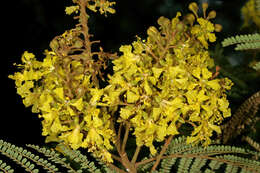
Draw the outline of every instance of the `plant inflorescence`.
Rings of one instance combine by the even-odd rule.
[[[74,149],[85,148],[97,158],[108,164],[112,168],[120,172],[125,172],[111,163],[118,160],[129,172],[136,172],[138,167],[143,161],[137,162],[140,151],[143,146],[148,147],[154,162],[151,170],[155,170],[166,151],[173,138],[182,134],[181,127],[190,125],[192,129],[186,140],[187,145],[194,146],[201,142],[205,148],[212,143],[212,137],[214,133],[221,133],[221,124],[224,119],[231,116],[231,112],[227,98],[226,92],[231,89],[232,83],[228,78],[218,78],[218,71],[214,72],[215,64],[208,51],[209,43],[216,41],[215,31],[221,31],[221,25],[211,23],[211,19],[215,18],[217,12],[211,11],[207,13],[208,3],[202,3],[203,17],[198,16],[198,7],[196,3],[191,3],[188,8],[193,12],[184,16],[179,12],[172,20],[161,16],[157,22],[159,27],[152,26],[147,29],[147,38],[141,38],[137,36],[136,41],[129,45],[121,45],[119,55],[105,52],[100,46],[99,52],[93,49],[93,45],[98,43],[89,32],[88,24],[89,16],[86,9],[103,14],[116,13],[113,7],[116,3],[105,0],[73,0],[74,5],[66,8],[66,13],[73,16],[79,22],[75,27],[54,38],[50,43],[50,49],[44,52],[45,57],[42,61],[38,61],[33,54],[25,51],[22,57],[22,64],[17,65],[20,71],[8,76],[15,81],[17,92],[22,98],[26,107],[32,106],[32,113],[38,113],[42,121],[42,135],[46,136],[46,142],[56,142],[64,144]],[[135,139],[136,149],[131,160],[125,151],[130,134]],[[112,61],[113,67],[113,72],[110,76],[104,73],[108,61]],[[165,141],[161,149],[153,144]],[[243,37],[241,39],[234,42],[238,43],[243,42]],[[102,81],[107,82],[106,86],[101,85]]]

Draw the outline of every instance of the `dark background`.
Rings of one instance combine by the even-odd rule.
[[[6,77],[10,74],[13,74],[16,70],[12,63],[20,63],[21,54],[26,50],[32,52],[39,58],[44,58],[42,53],[45,49],[49,49],[49,43],[56,35],[60,35],[66,30],[72,28],[75,23],[71,16],[67,16],[64,11],[65,7],[71,5],[70,0],[13,0],[7,2],[8,4],[1,6],[2,9],[6,8],[9,12],[3,12],[1,24],[2,31],[1,62],[1,70],[0,75],[2,96],[1,100],[0,139],[16,144],[27,144],[31,143],[40,145],[44,143],[44,137],[41,136],[41,124],[37,114],[32,114],[29,108],[25,108],[20,97],[16,92],[14,81]],[[117,12],[114,16],[109,14],[107,18],[98,14],[94,15],[91,11],[90,28],[91,33],[95,35],[94,39],[101,40],[101,45],[105,51],[109,51],[113,52],[117,51],[121,44],[130,44],[135,38],[135,34],[144,38],[146,34],[146,29],[152,25],[156,25],[156,21],[161,15],[170,18],[175,17],[177,11],[188,12],[188,4],[194,1],[186,0],[116,0],[117,4],[115,7]],[[222,41],[225,37],[233,35],[240,32],[241,20],[240,9],[244,2],[240,0],[227,1],[221,0],[208,0],[210,8],[217,11],[217,19],[213,22],[223,24],[223,32],[218,34],[218,42]],[[200,3],[201,1],[195,1]]]

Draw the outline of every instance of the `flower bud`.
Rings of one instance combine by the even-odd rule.
[[[198,17],[197,12],[199,8],[198,7],[197,3],[193,2],[194,3],[190,3],[188,7],[190,11],[191,10],[193,12],[196,17]]]
[[[202,4],[203,11],[206,11],[208,7],[208,3],[205,2],[203,3]]]
[[[185,26],[182,22],[179,22],[176,26],[177,31],[183,31]]]
[[[222,25],[218,24],[214,24],[216,25],[213,27],[215,27],[215,31],[218,32],[220,32],[222,29]]]
[[[207,19],[212,19],[216,17],[216,13],[213,9],[213,11],[209,11],[211,12],[209,13]]]
[[[169,19],[162,16],[162,17],[159,18],[158,21],[157,21],[160,26],[166,26],[170,24],[170,20]]]
[[[206,17],[206,11],[208,7],[208,3],[204,2],[202,5],[203,13],[205,19]]]
[[[154,38],[158,36],[157,35],[159,34],[159,31],[155,28],[157,27],[152,26],[148,28],[147,33],[150,37]]]
[[[185,16],[185,18],[190,25],[194,25],[193,24],[195,20],[195,16],[193,14],[189,13],[189,14]]]

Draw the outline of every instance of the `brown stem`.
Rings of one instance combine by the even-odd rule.
[[[91,54],[91,45],[89,32],[88,23],[88,16],[86,12],[86,5],[87,1],[85,0],[80,0],[78,1],[80,8],[80,17],[79,15],[80,20],[80,24],[82,27],[82,33],[84,36],[86,51],[90,56]]]
[[[122,163],[122,159],[119,157],[113,154],[111,154],[111,157],[116,160]]]
[[[144,165],[145,164],[153,161],[156,160],[156,157],[152,157],[154,158],[147,159],[136,163],[135,166],[138,167],[141,165]]]
[[[133,157],[131,161],[132,164],[135,164],[139,153],[141,149],[141,147],[139,146],[137,146]]]
[[[167,39],[166,45],[162,51],[163,52],[159,58],[159,59],[163,59],[161,58],[164,57],[167,52],[168,50],[169,52],[169,48],[171,40],[173,38],[175,37],[176,31],[174,31],[172,35],[172,37],[171,36],[170,39]]]
[[[80,15],[79,17],[80,25],[82,28],[81,33],[83,34],[84,38],[84,44],[85,50],[84,52],[87,56],[87,58],[82,61],[84,61],[83,64],[87,64],[88,59],[92,58],[92,54],[91,49],[92,42],[90,40],[91,35],[89,34],[88,21],[89,16],[87,15],[86,10],[87,2],[90,0],[78,0],[78,3],[80,7]],[[96,76],[95,70],[96,72],[97,70],[97,69],[93,69],[93,71],[91,71],[92,75],[92,80],[96,87],[99,87],[99,82]],[[92,61],[90,69],[91,68],[95,67],[94,66]]]
[[[121,152],[125,152],[125,149],[128,137],[130,128],[130,124],[128,121],[126,124],[126,127],[123,141],[121,149]]]
[[[108,164],[108,166],[112,169],[113,169],[118,172],[121,173],[127,173],[127,172],[119,168],[112,164]]]
[[[116,145],[118,153],[122,152],[121,151],[121,134],[122,128],[122,124],[120,124],[118,132],[116,141]]]
[[[137,173],[137,171],[135,165],[130,162],[129,160],[126,152],[122,152],[121,154],[120,152],[120,158],[121,156],[123,166],[128,170],[126,171],[133,173]]]
[[[100,43],[100,40],[96,40],[94,41],[89,42],[92,43],[90,44]]]
[[[148,47],[146,50],[152,57],[156,59],[157,62],[159,62],[159,57],[157,57]]]
[[[137,172],[136,169],[135,165],[130,162],[128,158],[126,151],[125,153],[125,148],[127,140],[129,133],[130,125],[131,124],[127,123],[125,132],[123,142],[121,147],[121,138],[122,124],[120,124],[116,139],[116,143],[115,143],[117,151],[118,151],[120,158],[118,157],[116,157],[116,160],[119,160],[122,164],[127,170],[128,172],[135,173]],[[114,125],[113,127],[114,131],[115,131]],[[114,157],[113,154],[112,157]]]
[[[163,155],[166,151],[166,150],[168,147],[168,146],[172,140],[173,136],[172,134],[171,136],[169,136],[167,140],[166,140],[164,145],[160,153],[156,158],[156,161],[151,170],[151,172],[154,171],[159,164],[161,160]]]

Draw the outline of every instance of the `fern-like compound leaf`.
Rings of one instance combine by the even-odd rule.
[[[179,165],[178,166],[178,173],[189,173],[190,172],[190,168],[189,170],[191,163],[192,165],[193,158],[182,158],[180,161]]]
[[[38,169],[34,169],[35,165],[28,160],[28,159],[32,159],[26,155],[26,151],[22,150],[18,147],[16,147],[13,145],[9,143],[5,142],[2,140],[0,140],[0,153],[4,155],[12,160],[21,166],[26,170],[24,171],[33,172],[38,172]]]
[[[238,167],[231,165],[227,165],[225,171],[226,172],[233,173],[237,173],[238,171]]]
[[[78,150],[72,150],[64,145],[63,144],[59,144],[59,148],[66,157],[69,157],[69,159],[79,164],[80,164],[80,168],[81,170],[85,170],[92,173],[101,173],[100,169],[99,169],[95,166],[94,162],[92,162],[88,161],[87,157],[85,155],[81,154],[82,153]]]
[[[12,166],[10,166],[6,163],[1,160],[0,161],[0,172],[11,173],[15,172],[13,171],[15,170],[10,167]]]
[[[254,34],[240,35],[234,36],[227,38],[222,41],[222,46],[224,47],[236,44],[235,50],[242,50],[255,49],[259,49],[260,47],[260,34],[256,33]]]
[[[61,155],[54,151],[47,149],[43,147],[38,147],[40,146],[34,145],[29,144],[27,145],[26,146],[31,148],[44,155],[48,158],[48,160],[52,161],[57,164],[59,164],[63,167],[68,169],[68,171],[72,171],[72,172],[76,173],[76,169],[75,171],[66,161],[68,160],[64,157],[60,157]],[[42,162],[43,162],[43,159],[41,158],[37,161]]]
[[[207,159],[206,159],[199,158],[195,159],[191,166],[190,170],[193,170],[195,172],[201,172],[199,171],[203,168],[202,167],[206,165]]]
[[[260,152],[260,144],[259,143],[255,141],[251,138],[248,136],[244,137],[241,139],[247,142],[247,143],[255,149]]]
[[[151,161],[153,162],[149,162],[146,164],[144,164],[138,167],[138,172],[140,172],[145,173],[150,171],[152,167],[155,162],[156,161]],[[148,157],[145,157],[141,160],[144,161],[148,159]]]
[[[231,139],[237,136],[243,132],[246,128],[244,127],[253,127],[256,122],[256,116],[255,116],[258,111],[260,103],[260,91],[258,91],[245,101],[244,102],[236,111],[232,117],[226,124],[222,125],[221,130],[222,128],[222,135],[221,137],[224,144],[225,144]]]
[[[212,170],[214,171],[219,169],[222,164],[223,166],[224,162],[219,162],[215,160],[211,160],[213,161],[210,161],[209,166],[211,169]]]
[[[173,166],[177,160],[177,158],[166,158],[168,159],[163,159],[161,163],[161,167],[159,171],[159,172],[170,173],[171,171],[172,164]]]
[[[173,140],[166,152],[166,158],[162,160],[161,165],[159,172],[167,172],[165,173],[171,172],[172,169],[177,170],[178,173],[193,172],[204,172],[211,173],[220,171],[224,169],[228,172],[238,172],[244,169],[248,172],[257,172],[260,168],[260,162],[256,160],[250,158],[253,156],[259,156],[260,152],[253,151],[237,147],[232,146],[218,145],[212,145],[205,147],[199,145],[195,146],[189,145],[191,144],[186,144],[186,140],[185,137],[180,137]]]

